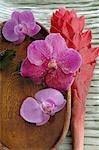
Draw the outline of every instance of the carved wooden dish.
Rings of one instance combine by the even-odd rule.
[[[6,69],[2,71],[0,71],[0,142],[9,149],[12,150],[49,150],[55,148],[57,148],[60,143],[62,142],[66,135],[69,127],[71,112],[71,92],[69,89],[65,95],[66,95],[67,102],[66,106],[63,110],[59,112],[48,121],[48,123],[42,126],[38,127],[34,124],[29,123],[25,121],[20,117],[19,113],[20,107],[24,99],[29,96],[34,96],[35,93],[40,89],[42,89],[42,86],[38,86],[33,84],[30,79],[23,78],[16,73],[16,65],[25,58],[26,54],[26,49],[29,44],[32,41],[36,39],[43,39],[48,35],[48,31],[43,27],[40,25],[42,29],[41,30],[39,34],[32,38],[27,37],[25,41],[22,44],[18,45],[14,45],[14,44],[7,41],[2,37],[2,33],[0,36],[0,51],[2,51],[6,49],[12,49],[16,51],[16,57]],[[2,23],[0,28],[2,28]],[[2,147],[0,150],[4,148],[1,146]]]

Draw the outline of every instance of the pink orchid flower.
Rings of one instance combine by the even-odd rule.
[[[22,63],[21,67],[20,72],[23,77],[29,77],[35,81],[36,83],[39,82],[44,81],[47,86],[53,88],[60,90],[66,90],[70,87],[74,80],[74,75],[75,73],[79,68],[81,64],[82,60],[80,55],[78,52],[71,48],[68,48],[64,39],[59,33],[51,33],[44,39],[46,40],[41,40],[33,41],[28,47],[27,52],[27,56],[25,60]]]
[[[39,126],[44,124],[47,123],[50,118],[50,116],[52,116],[57,112],[61,110],[65,106],[66,102],[66,100],[65,100],[63,95],[58,90],[50,88],[46,89],[44,89],[37,92],[34,97],[35,97],[35,99],[31,97],[26,98],[21,107],[20,112],[21,117],[28,122],[33,123],[37,123],[35,124]]]
[[[39,25],[37,25],[34,17],[31,11],[27,11],[19,12],[16,11],[12,13],[11,17],[12,18],[8,20],[4,25],[2,31],[2,33],[5,39],[11,42],[14,42],[15,44],[19,44],[24,41],[24,40],[26,36],[27,35],[31,37],[37,34],[40,30],[41,29]]]

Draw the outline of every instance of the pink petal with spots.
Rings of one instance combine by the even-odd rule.
[[[51,48],[53,53],[53,57],[56,58],[59,53],[64,50],[66,50],[66,46],[67,48],[66,43],[64,39],[60,34],[61,33],[51,33],[46,37],[45,41]]]
[[[69,73],[70,74],[65,74],[62,70],[58,68],[58,69],[53,72],[49,74],[48,73],[45,80],[45,84],[46,83],[48,87],[54,88],[62,91],[67,90],[72,84],[74,80],[74,79],[73,75],[75,74]]]
[[[23,77],[29,77],[35,80],[35,81],[39,81],[41,77],[42,78],[46,72],[45,66],[44,67],[43,65],[38,67],[38,66],[31,64],[29,60],[27,58],[22,62],[21,66],[20,73]],[[47,63],[43,64],[45,65],[45,64]]]
[[[45,62],[46,58],[50,57],[50,49],[49,50],[44,40],[37,40],[35,41],[34,41],[28,46],[27,57],[31,63],[37,66],[39,66],[43,64]],[[48,53],[49,55],[47,55]]]
[[[61,52],[58,58],[58,64],[61,68],[63,72],[67,74],[68,73],[73,73],[77,71],[81,65],[82,61],[81,56],[78,52],[73,49],[68,49],[67,51]]]

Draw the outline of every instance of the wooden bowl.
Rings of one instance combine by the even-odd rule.
[[[41,30],[35,37],[31,38],[27,37],[25,41],[22,44],[18,45],[14,45],[14,44],[7,41],[3,38],[2,34],[0,34],[0,51],[2,51],[8,49],[12,49],[16,51],[16,57],[6,69],[2,71],[0,71],[0,89],[1,93],[0,94],[0,142],[11,150],[49,150],[57,148],[64,139],[67,133],[69,127],[71,112],[71,90],[69,89],[66,93],[65,95],[67,100],[67,103],[65,108],[59,112],[48,121],[48,123],[42,126],[38,127],[34,124],[29,123],[25,121],[20,117],[19,113],[20,107],[24,99],[29,96],[34,96],[34,95],[38,90],[42,89],[42,86],[34,85],[31,81],[30,79],[25,79],[16,73],[16,65],[20,63],[26,56],[26,49],[29,44],[30,43],[34,40],[39,39],[43,39],[49,34],[47,30],[43,27],[40,25],[41,26]],[[3,24],[1,24],[0,29],[2,29]]]

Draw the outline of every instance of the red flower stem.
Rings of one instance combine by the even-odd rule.
[[[84,104],[82,107],[82,104],[77,100],[75,100],[74,104],[73,102],[72,111],[71,126],[72,139],[73,143],[73,150],[84,150],[84,123],[85,113],[85,109]]]

